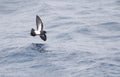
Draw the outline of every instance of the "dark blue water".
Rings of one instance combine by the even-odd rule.
[[[23,0],[25,1],[17,0],[0,0],[0,77],[120,77],[120,0]],[[36,26],[35,19],[36,15],[39,15],[43,21],[45,30],[47,31],[48,40],[45,42],[40,39],[39,36],[33,37],[30,36],[30,32],[31,28],[35,28]]]

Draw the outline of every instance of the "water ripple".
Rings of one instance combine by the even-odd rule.
[[[105,29],[106,29],[110,31],[120,31],[120,23],[116,22],[108,22],[106,23],[102,23],[98,26]]]

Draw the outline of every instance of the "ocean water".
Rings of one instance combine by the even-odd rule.
[[[0,77],[120,77],[120,0],[0,0]],[[34,37],[30,36],[31,28],[36,28],[36,24],[35,21],[36,15],[39,15],[43,21],[45,30],[47,31],[47,41],[45,42],[40,39],[39,36]]]

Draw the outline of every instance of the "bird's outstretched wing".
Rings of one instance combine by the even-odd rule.
[[[39,16],[37,14],[36,16],[36,22],[37,30],[39,31],[43,31],[43,23]]]
[[[47,38],[46,34],[42,34],[44,35],[40,35],[40,38],[45,41],[47,40]]]

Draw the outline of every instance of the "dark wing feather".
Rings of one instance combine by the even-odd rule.
[[[41,36],[40,34],[40,38],[45,41],[47,40],[47,38],[46,34],[42,34]]]

